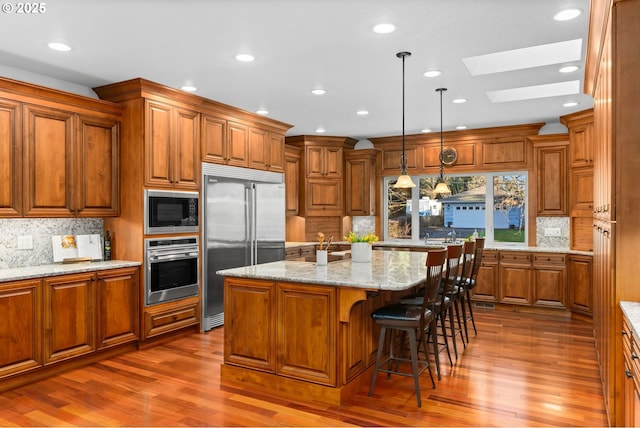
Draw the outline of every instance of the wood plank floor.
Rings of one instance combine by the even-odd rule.
[[[223,358],[223,329],[219,328],[205,334],[196,334],[145,350],[132,352],[0,394],[0,426],[440,426],[606,426],[606,419],[590,323],[565,318],[503,311],[478,310],[476,314],[478,333],[451,368],[442,353],[443,377],[432,390],[426,372],[422,378],[422,409],[416,406],[412,379],[396,376],[388,380],[381,374],[371,398],[366,387],[342,406],[286,400],[243,388],[220,385],[219,368]]]

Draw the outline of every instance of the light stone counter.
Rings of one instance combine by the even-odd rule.
[[[314,262],[292,261],[281,261],[217,271],[219,275],[233,277],[313,284],[329,285],[376,290],[401,291],[412,288],[422,282],[426,276],[426,252],[404,251],[372,251],[372,263],[360,263],[352,262],[349,258],[332,262],[327,265],[319,266]]]
[[[114,269],[128,267],[140,266],[141,262],[114,260],[109,261],[101,261],[66,264],[52,264],[28,267],[0,269],[0,282],[4,282],[28,279],[39,278],[77,273],[89,272],[103,270]]]
[[[621,301],[620,306],[623,313],[627,318],[633,331],[633,337],[640,337],[640,302]]]

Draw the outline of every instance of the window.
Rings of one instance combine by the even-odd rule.
[[[459,239],[465,239],[477,231],[480,236],[485,236],[488,242],[507,242],[517,244],[527,243],[526,205],[527,195],[527,172],[501,172],[457,176],[449,175],[444,178],[452,192],[450,196],[438,198],[433,193],[436,184],[437,176],[412,176],[414,182],[419,183],[416,188],[406,190],[393,188],[397,177],[384,177],[384,188],[387,203],[384,212],[384,240],[421,240],[426,238],[430,241],[447,241],[454,235]]]

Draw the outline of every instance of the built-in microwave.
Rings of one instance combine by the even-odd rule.
[[[146,189],[144,192],[144,211],[145,219],[144,224],[145,234],[184,233],[198,233],[199,215],[198,193],[185,191],[170,191]]]

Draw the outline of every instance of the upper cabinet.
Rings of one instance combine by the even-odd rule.
[[[567,167],[567,153],[569,142],[566,134],[553,134],[530,137],[534,150],[534,175],[536,179],[535,187],[536,201],[536,215],[541,216],[568,216],[568,190]]]
[[[299,182],[299,214],[306,216],[340,216],[344,215],[343,191],[344,193],[343,174],[344,150],[353,148],[356,140],[346,137],[295,136],[286,138],[287,144],[301,148],[301,155],[300,168],[305,174],[300,173]]]
[[[291,216],[297,216],[299,212],[298,198],[299,190],[300,160],[300,148],[288,145],[286,145],[284,149],[284,171],[286,196],[285,207],[286,215]]]
[[[345,151],[345,214],[353,216],[367,216],[376,215],[376,158],[379,152],[374,149],[365,149],[361,150],[349,150]]]
[[[145,184],[150,187],[176,188],[187,189],[198,189],[200,170],[199,163],[200,155],[199,146],[200,118],[198,113],[188,109],[154,101],[147,100],[145,108],[146,113],[145,130]]]
[[[100,217],[117,216],[119,212],[119,158],[121,107],[109,103],[0,78],[0,175],[4,178],[0,187],[0,216],[57,217],[81,216],[86,217]]]

